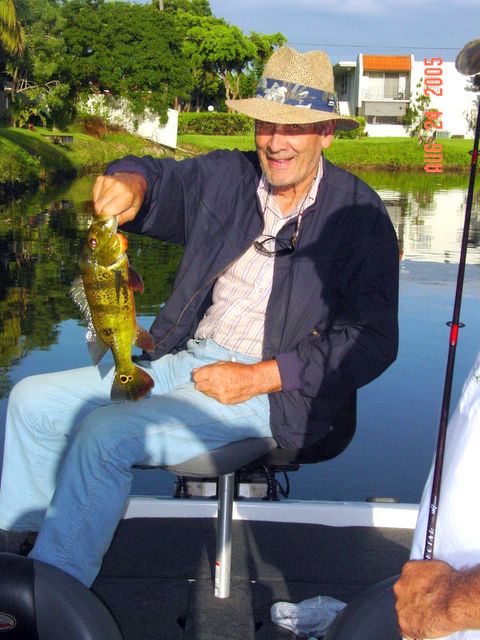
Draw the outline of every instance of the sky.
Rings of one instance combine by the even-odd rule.
[[[280,32],[287,38],[289,46],[303,52],[318,49],[327,52],[333,64],[340,61],[356,60],[358,53],[396,55],[414,54],[416,60],[421,60],[425,57],[441,57],[446,61],[454,61],[460,50],[469,42],[480,38],[480,0],[239,0],[210,0],[211,12],[217,17],[223,17],[228,23],[240,27],[245,34],[255,31],[265,34]]]

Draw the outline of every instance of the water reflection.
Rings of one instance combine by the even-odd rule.
[[[92,214],[91,200],[86,199],[91,193],[92,178],[83,178],[59,190],[39,194],[28,200],[19,200],[0,208],[0,397],[7,395],[11,385],[8,375],[10,368],[29,352],[47,349],[57,341],[61,323],[72,318],[81,321],[81,316],[69,293],[70,285],[78,274],[78,258]],[[179,249],[146,237],[132,236],[130,240],[129,257],[132,264],[143,277],[145,284],[145,293],[137,298],[137,311],[139,315],[155,315],[161,302],[167,298],[181,253]]]
[[[55,190],[37,193],[34,197],[10,203],[0,208],[0,397],[8,392],[7,372],[18,359],[33,350],[47,349],[57,340],[59,324],[68,319],[80,319],[80,315],[69,294],[69,286],[78,273],[77,259],[92,213],[90,197],[93,178],[84,177]],[[398,235],[404,271],[411,274],[410,262],[447,264],[458,262],[466,199],[467,176],[442,177],[369,173],[362,176],[378,191],[385,203]],[[179,248],[149,238],[132,235],[129,239],[129,259],[145,281],[145,293],[137,298],[137,313],[154,316],[159,306],[168,296],[181,254]],[[472,210],[467,263],[480,266],[480,217],[479,194],[477,189]]]
[[[402,256],[406,259],[426,262],[455,263],[459,258],[467,196],[465,190],[453,188],[449,190],[443,189],[433,192],[397,192],[380,189],[378,191],[382,198],[397,231]],[[467,263],[480,265],[480,222],[478,192],[473,207],[468,239]]]
[[[400,306],[401,344],[398,361],[379,379],[360,392],[359,427],[353,443],[342,456],[327,463],[305,469],[297,475],[291,497],[333,499],[362,499],[369,495],[394,495],[406,501],[417,501],[430,462],[436,430],[447,344],[446,322],[450,317],[467,193],[468,175],[447,176],[366,173],[362,177],[378,191],[385,202],[398,235],[402,254]],[[88,357],[80,315],[69,294],[69,286],[78,273],[77,260],[91,216],[90,194],[93,178],[84,177],[66,185],[0,208],[0,428],[3,422],[7,396],[12,384],[27,374],[88,364]],[[148,327],[159,306],[168,296],[181,255],[180,248],[133,234],[129,238],[129,259],[145,281],[145,294],[136,297],[137,311],[141,324]],[[478,346],[480,319],[480,202],[478,188],[474,199],[467,257],[468,262],[462,319],[467,325],[460,337],[453,403]],[[143,485],[147,473],[138,478],[137,491],[153,492]]]

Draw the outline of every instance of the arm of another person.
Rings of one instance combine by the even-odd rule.
[[[414,560],[405,564],[400,577],[394,587],[399,625],[404,636],[415,638],[439,638],[458,631],[465,630],[480,629],[480,565],[473,568],[457,571],[445,562],[437,560],[424,561]]]

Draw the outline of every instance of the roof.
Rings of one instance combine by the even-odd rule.
[[[356,61],[338,61],[334,66],[334,68],[340,68],[338,67],[349,68],[355,68],[357,65]]]
[[[378,55],[367,55],[363,54],[363,67],[365,71],[411,71],[411,57],[408,55],[400,56]]]

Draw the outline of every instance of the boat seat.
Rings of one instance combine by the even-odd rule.
[[[272,478],[276,472],[297,470],[304,464],[312,464],[330,459],[340,454],[346,447],[353,437],[356,425],[356,401],[354,397],[338,417],[325,438],[306,447],[298,449],[281,449],[273,438],[250,438],[225,445],[175,465],[134,465],[138,468],[161,468],[174,473],[180,478],[190,477],[207,479],[218,478],[218,488],[217,492],[218,508],[216,555],[215,570],[215,596],[219,598],[228,598],[230,593],[232,522],[233,505],[235,494],[235,480],[243,474],[253,474],[257,469],[267,474],[267,485],[271,490],[275,483]],[[275,493],[267,496],[267,499],[278,499]]]

